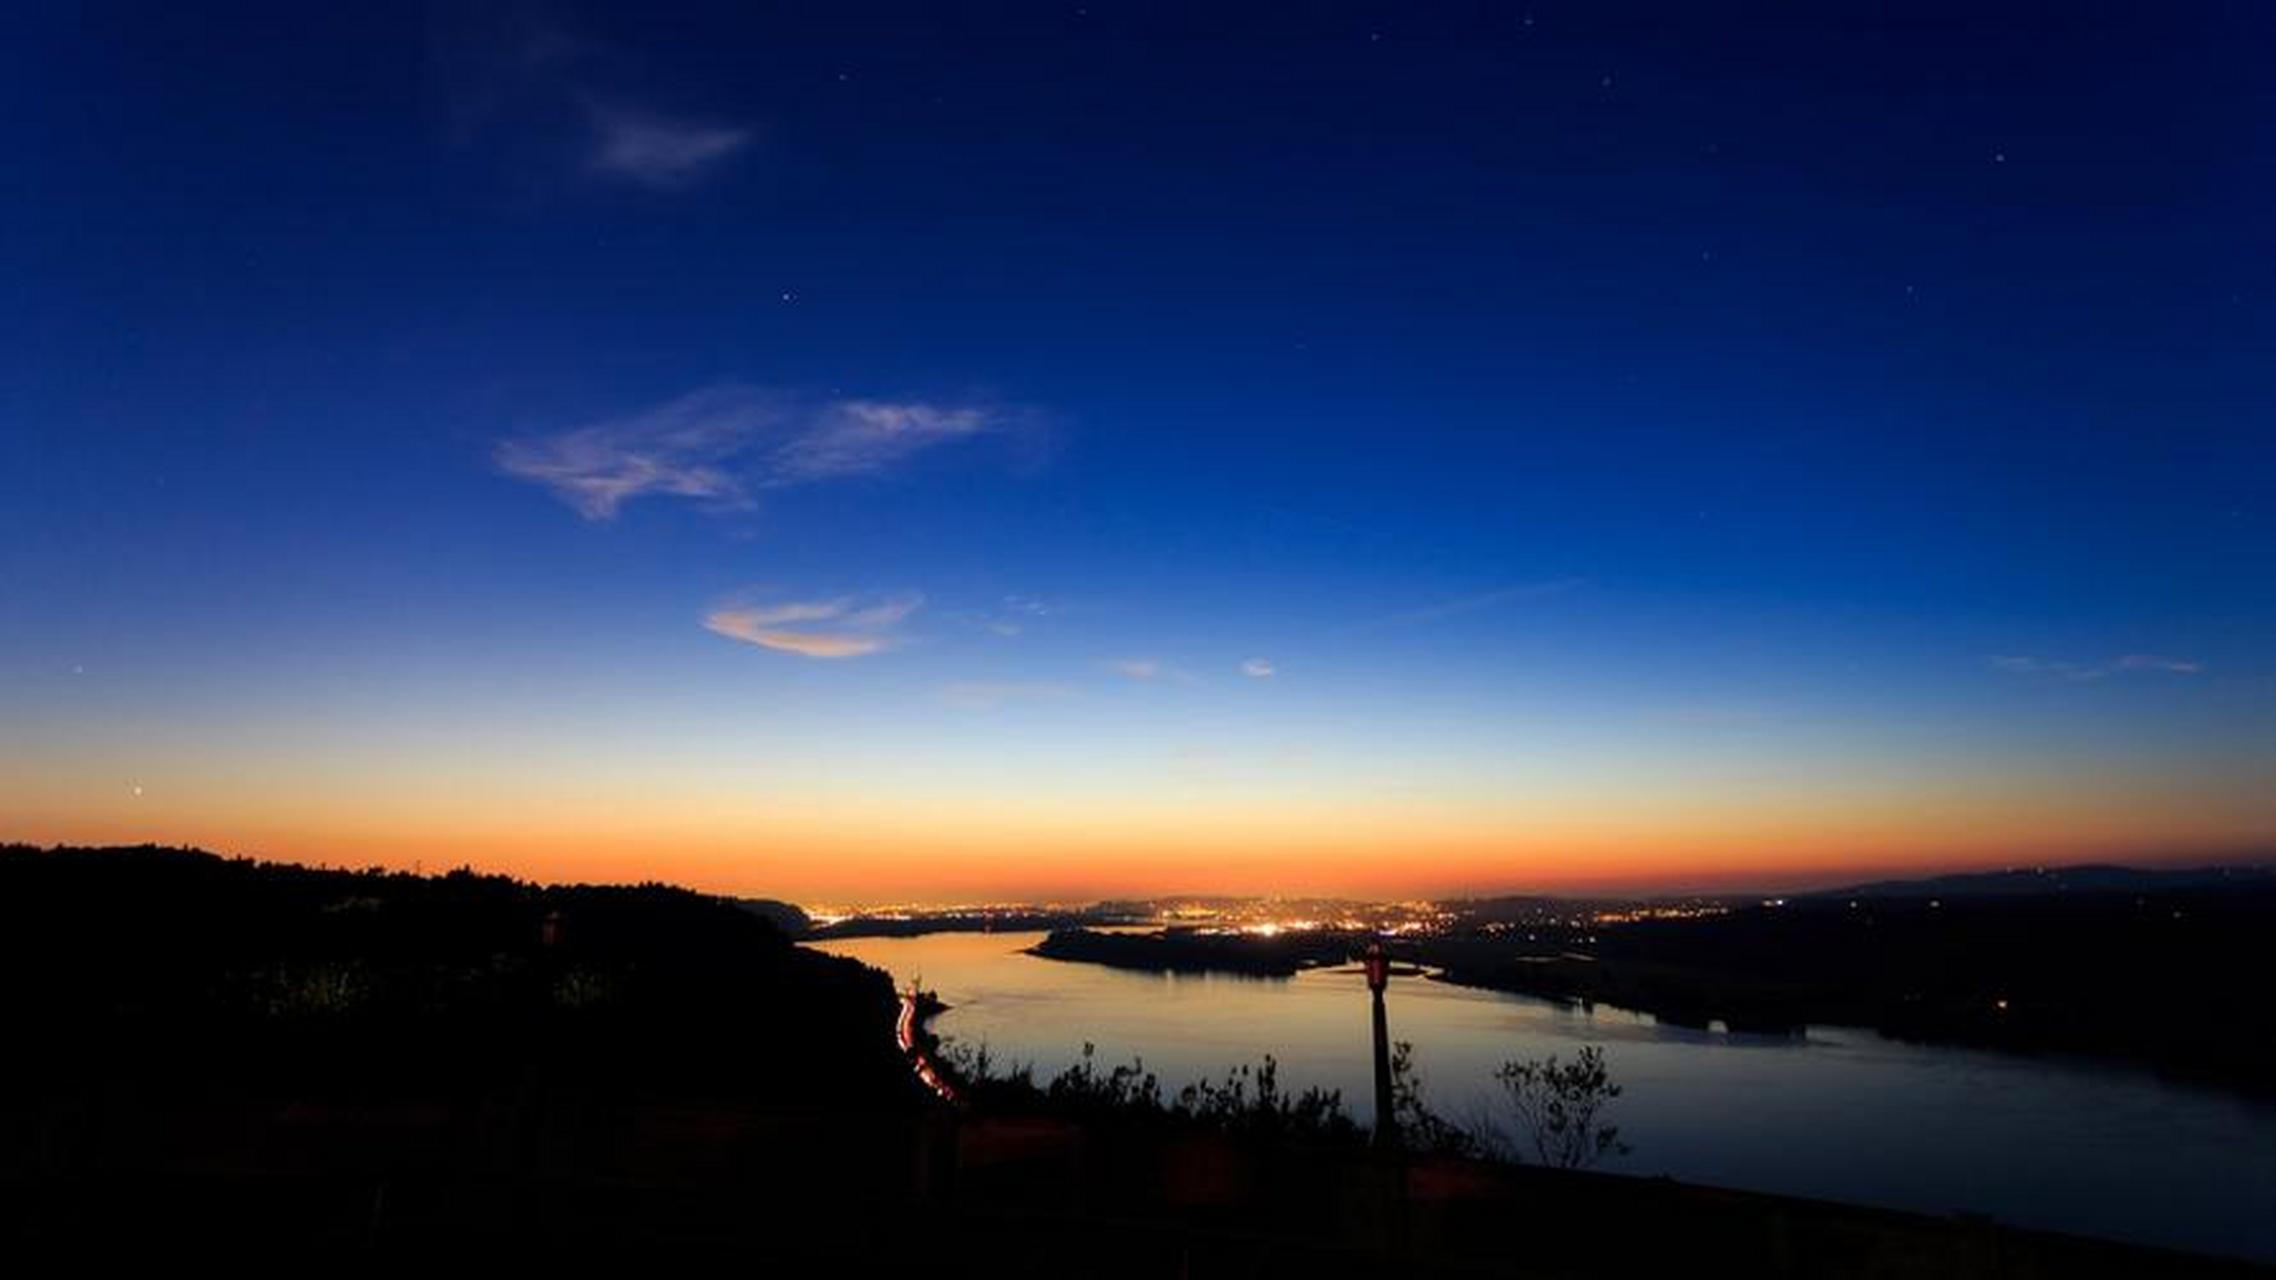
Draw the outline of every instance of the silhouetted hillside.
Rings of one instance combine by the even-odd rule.
[[[1707,1257],[1756,1274],[1950,1274],[2223,1274],[2226,1268],[2150,1251],[1635,1179],[1601,1179],[1365,1150],[1330,1096],[1281,1094],[1266,1069],[1164,1098],[1146,1076],[1085,1068],[1042,1087],[979,1088],[972,1110],[929,1104],[891,1038],[897,1001],[884,974],[794,946],[744,905],[657,885],[538,887],[499,877],[308,870],[161,848],[48,851],[0,846],[0,998],[11,1022],[0,1087],[0,1255],[16,1262],[63,1249],[79,1267],[108,1251],[452,1260],[503,1250],[521,1258],[621,1256],[644,1268],[692,1258],[859,1273],[920,1266],[1001,1274],[1656,1274]],[[1555,1238],[1514,1248],[1509,1224],[1524,1212]]]
[[[806,936],[813,929],[813,922],[805,910],[795,904],[773,899],[745,898],[734,900],[737,905],[767,921],[788,937],[795,939]]]
[[[1804,895],[1813,898],[1840,899],[1873,897],[1934,898],[2111,893],[2165,893],[2191,890],[2276,889],[2276,866],[2218,866],[2191,868],[2142,868],[2089,864],[2063,867],[2039,867],[1873,882]]]
[[[71,1088],[126,1078],[166,1094],[208,1089],[248,1098],[270,1090],[291,1097],[470,1097],[523,1086],[529,1074],[662,1095],[796,1098],[804,1108],[855,1097],[865,1106],[906,1094],[904,1069],[882,1035],[894,1002],[887,978],[858,964],[792,946],[772,924],[728,902],[661,885],[541,887],[462,871],[440,876],[305,869],[161,848],[43,851],[19,846],[0,849],[0,988],[16,1044],[40,1046],[15,1065]]]
[[[1866,1026],[1894,1036],[2020,1049],[2103,1053],[2264,1091],[2276,1080],[2276,1009],[2259,988],[2276,928],[2276,879],[2251,875],[2151,882],[2097,871],[2071,874],[2062,890],[2027,893],[2005,887],[1973,893],[1920,892],[1815,896],[1690,919],[1645,919],[1541,934],[1529,941],[1483,934],[1421,942],[1411,952],[1464,984],[1636,1008],[1688,1026],[1719,1020],[1738,1030],[1789,1031],[1811,1022]]]

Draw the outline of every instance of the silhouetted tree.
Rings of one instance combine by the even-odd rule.
[[[1020,1063],[1001,1070],[987,1047],[944,1041],[939,1057],[962,1091],[982,1107],[1039,1111],[1116,1123],[1163,1124],[1232,1134],[1354,1144],[1362,1138],[1359,1129],[1343,1111],[1340,1091],[1315,1088],[1292,1094],[1279,1083],[1277,1059],[1267,1054],[1260,1065],[1244,1065],[1227,1071],[1222,1080],[1195,1080],[1168,1097],[1154,1074],[1139,1060],[1105,1069],[1098,1067],[1095,1044],[1085,1043],[1079,1060],[1046,1081],[1036,1081],[1032,1064]]]
[[[1588,1167],[1609,1154],[1624,1154],[1630,1149],[1618,1139],[1618,1127],[1600,1119],[1605,1108],[1624,1091],[1611,1079],[1602,1047],[1585,1045],[1570,1063],[1556,1056],[1506,1061],[1494,1074],[1506,1093],[1506,1103],[1518,1129],[1514,1141],[1494,1141],[1498,1135],[1483,1135],[1483,1140],[1516,1156],[1518,1142],[1528,1146],[1542,1165],[1569,1169]]]
[[[1413,1064],[1413,1042],[1398,1041],[1393,1044],[1391,1059],[1393,1113],[1401,1145],[1410,1150],[1444,1154],[1467,1155],[1476,1153],[1481,1144],[1473,1135],[1441,1116],[1425,1103],[1421,1077]]]

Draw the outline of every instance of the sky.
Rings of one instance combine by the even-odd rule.
[[[2276,855],[2276,165],[2265,6],[1164,5],[34,6],[0,59],[0,840],[175,843],[320,864],[487,868],[545,880],[657,879],[815,903],[1193,892],[1410,894],[1807,887],[1908,871],[2079,861],[2216,862]]]

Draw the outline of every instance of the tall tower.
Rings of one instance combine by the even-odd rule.
[[[1389,972],[1389,961],[1381,942],[1370,943],[1364,959],[1367,982],[1371,995],[1375,1125],[1373,1139],[1375,1146],[1382,1148],[1395,1147],[1398,1143],[1385,1003],[1385,993]]]

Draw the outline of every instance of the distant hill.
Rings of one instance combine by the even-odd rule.
[[[795,939],[804,937],[814,927],[810,916],[797,905],[779,900],[760,898],[734,899],[736,905],[768,921],[788,937]]]
[[[2137,868],[2108,864],[2087,864],[2064,867],[2015,868],[1989,872],[1953,874],[1915,879],[1884,880],[1797,896],[1826,899],[1943,897],[2030,896],[2071,893],[2134,893],[2276,886],[2276,866],[2218,866],[2191,868]]]
[[[1264,977],[1290,977],[1302,969],[1338,963],[1348,958],[1356,947],[1352,936],[1333,930],[1318,930],[1268,937],[1244,934],[1202,933],[1184,929],[1168,929],[1142,934],[1102,932],[1081,928],[1055,930],[1041,942],[1028,949],[1029,954],[1056,960],[1076,961],[1151,972],[1236,973]]]
[[[803,937],[810,941],[872,937],[907,937],[946,932],[1029,932],[1076,928],[1088,925],[1122,923],[1124,919],[1092,908],[1069,910],[1044,909],[1030,910],[1013,909],[933,912],[905,915],[853,916],[811,928]]]

